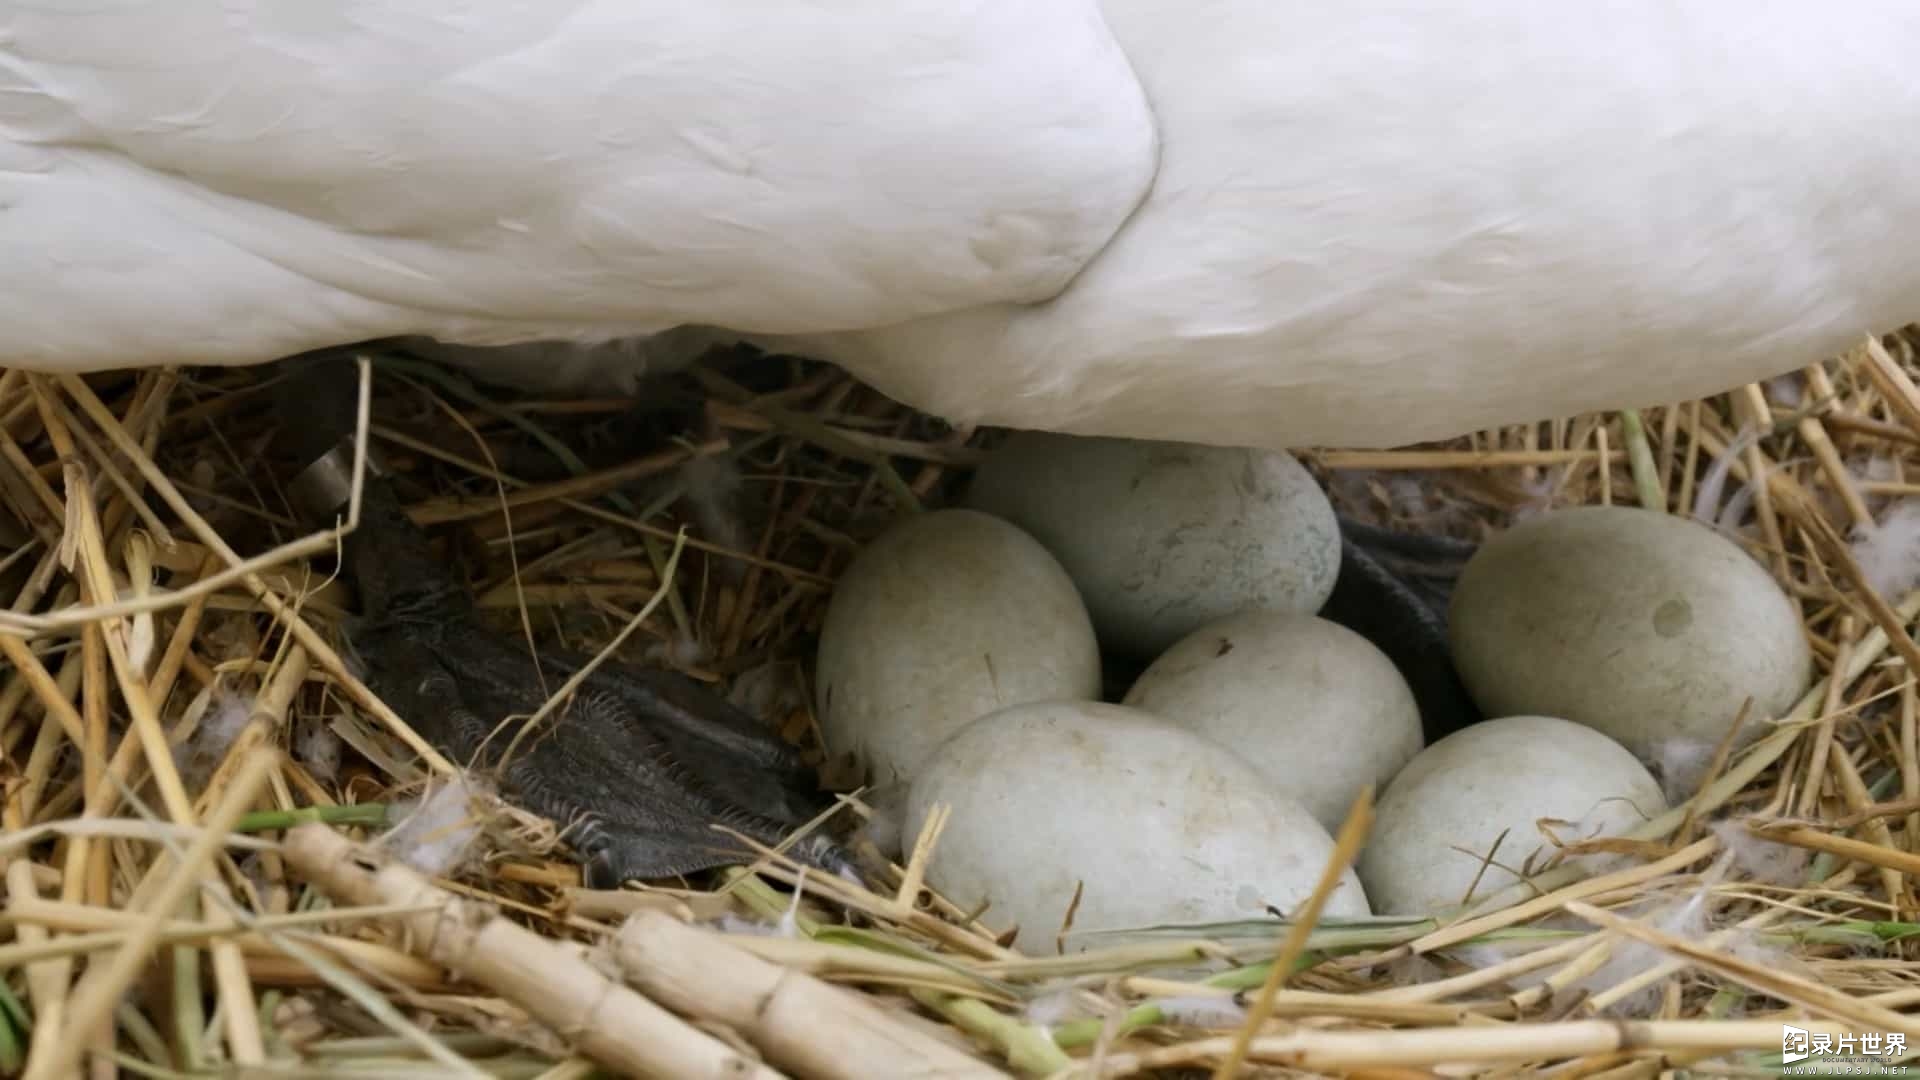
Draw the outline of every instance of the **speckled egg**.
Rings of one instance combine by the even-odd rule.
[[[933,806],[947,803],[953,812],[930,865],[929,881],[962,907],[991,902],[985,921],[999,929],[1017,924],[1022,949],[1051,952],[1079,884],[1084,885],[1073,925],[1075,929],[1121,929],[1159,923],[1261,918],[1269,906],[1289,911],[1309,896],[1333,850],[1332,837],[1301,805],[1278,794],[1270,780],[1225,748],[1138,710],[1098,703],[1055,702],[1018,706],[977,720],[940,747],[926,762],[909,790],[906,837],[917,836]],[[1331,896],[1326,915],[1367,916],[1368,904],[1357,877],[1350,870]]]
[[[1623,744],[1644,760],[1657,760],[1672,740],[1713,745],[1725,734],[1749,694],[1755,719],[1782,716],[1807,688],[1813,660],[1794,604],[1763,568],[1735,543],[1699,523],[1630,506],[1563,509],[1527,520],[1486,542],[1466,566],[1452,596],[1450,640],[1463,681],[1486,715],[1553,715],[1590,726]]]
[[[858,554],[836,584],[821,631],[815,676],[818,713],[829,753],[852,753],[877,785],[904,782],[919,759],[963,725],[987,713],[1030,701],[1095,697],[1100,687],[1100,662],[1091,622],[1070,577],[1041,545],[1017,527],[984,513],[958,509],[921,513],[887,530]]]
[[[1537,824],[1544,819],[1561,842],[1620,835],[1668,809],[1657,781],[1627,749],[1591,728],[1553,717],[1517,716],[1485,721],[1450,735],[1422,751],[1390,783],[1377,804],[1375,826],[1359,859],[1359,873],[1377,912],[1386,915],[1424,915],[1482,899],[1519,882],[1511,870],[1556,854],[1557,849]],[[1481,866],[1488,854],[1496,865]]]
[[[1302,803],[1326,829],[1337,832],[1362,786],[1383,785],[1424,746],[1418,703],[1399,671],[1387,656],[1359,634],[1317,616],[1279,612],[1248,612],[1212,622],[1187,636],[1154,661],[1130,689],[1123,702],[1216,741],[1265,773],[1282,793]]]
[[[1286,453],[1159,442],[1021,432],[1010,437],[976,470],[967,503],[1021,525],[1059,559],[1081,589],[1103,646],[1143,659],[1151,658],[1188,633],[1213,620],[1250,609],[1314,613],[1327,601],[1339,570],[1340,544],[1337,522],[1326,496],[1303,466]]]

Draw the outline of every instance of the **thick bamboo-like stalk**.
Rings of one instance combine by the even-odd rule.
[[[355,844],[323,824],[306,824],[289,831],[283,850],[288,864],[336,900],[364,906],[391,904],[427,909],[391,920],[410,929],[418,952],[466,978],[486,986],[574,1043],[581,1053],[630,1075],[668,1080],[780,1079],[781,1074],[700,1031],[603,974],[575,950],[543,938],[503,918],[492,906],[456,897],[377,849]]]
[[[642,910],[628,920],[614,941],[615,957],[628,982],[681,1014],[735,1028],[774,1062],[797,1076],[830,1080],[858,1080],[876,1075],[914,1080],[1006,1077],[1005,1073],[948,1044],[891,1017],[869,999],[806,974],[754,956],[714,934],[692,927],[662,912]]]

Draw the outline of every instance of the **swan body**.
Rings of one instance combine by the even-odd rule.
[[[765,0],[693,5],[645,0],[128,0],[70,5],[51,0],[0,8],[0,357],[23,366],[84,368],[165,362],[244,363],[370,338],[412,334],[477,344],[550,339],[601,342],[697,323],[770,334],[855,329],[997,302],[1036,302],[1058,294],[1116,232],[1150,187],[1157,136],[1138,80],[1091,2],[852,0],[826,4]]]
[[[815,344],[891,394],[953,419],[1069,432],[1260,446],[1392,445],[1598,409],[1650,405],[1711,394],[1818,361],[1920,313],[1920,264],[1899,238],[1920,229],[1920,162],[1905,134],[1920,122],[1920,8],[1874,0],[1824,18],[1791,3],[1658,0],[1570,6],[1507,1],[1438,5],[1375,0],[1314,10],[1254,0],[1104,0],[1106,16],[1141,78],[1161,129],[1162,161],[1151,194],[1118,237],[1062,295],[1043,305],[994,305],[828,339]]]
[[[961,422],[1253,446],[1393,445],[1505,423],[1702,395],[1801,366],[1915,316],[1920,273],[1901,236],[1920,224],[1920,157],[1907,145],[1920,122],[1920,10],[1897,0],[1852,0],[1835,13],[1779,0],[1639,0],[1575,9],[1507,0],[1455,6],[1372,0],[1319,9],[1247,0],[1011,0],[679,5],[650,0],[120,1],[96,6],[10,5],[0,16],[0,356],[20,367],[70,370],[167,363],[254,363],[309,349],[401,334],[498,349],[466,355],[487,374],[541,387],[611,381],[717,338],[831,358],[903,401]]]

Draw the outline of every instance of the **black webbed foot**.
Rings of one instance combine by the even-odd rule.
[[[1483,718],[1461,682],[1451,659],[1446,620],[1452,585],[1475,547],[1464,541],[1396,532],[1341,518],[1343,543],[1341,569],[1332,595],[1320,614],[1366,637],[1387,654],[1407,679],[1421,710],[1425,738],[1429,744]]]
[[[455,580],[408,517],[389,481],[371,477],[363,492],[360,526],[344,542],[343,574],[360,594],[362,613],[348,628],[349,643],[369,686],[455,764],[498,773],[507,794],[526,808],[557,821],[586,864],[589,884],[608,888],[626,880],[674,876],[753,860],[758,853],[725,830],[774,847],[831,805],[795,751],[724,700],[682,676],[608,661],[594,669],[561,704],[530,728],[527,721],[590,660],[574,654],[542,653],[537,664],[524,643],[494,632],[480,621],[463,583]],[[322,454],[350,427],[337,400],[352,386],[351,372],[330,364],[314,364],[283,389],[284,445],[294,456]],[[810,835],[788,851],[797,860],[832,872],[850,868],[851,861],[825,835]],[[304,508],[320,517],[337,508]]]
[[[754,851],[714,825],[774,847],[829,805],[816,791],[809,771],[792,750],[720,699],[674,673],[607,663],[593,671],[566,702],[530,729],[527,721],[587,660],[582,657],[547,652],[537,667],[521,644],[481,627],[470,613],[441,606],[364,622],[352,636],[369,685],[456,763],[498,770],[505,790],[525,807],[564,825],[567,838],[585,858],[590,883],[600,886],[684,874],[754,859]],[[792,852],[801,861],[836,871],[847,862],[830,841],[808,838]]]

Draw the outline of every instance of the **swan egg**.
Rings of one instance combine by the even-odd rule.
[[[1089,616],[1067,572],[1034,539],[1004,520],[971,510],[953,509],[918,514],[881,534],[857,555],[838,580],[822,625],[815,675],[818,713],[828,753],[851,754],[882,787],[909,779],[918,760],[965,724],[989,712],[1030,701],[1096,697],[1100,684],[1100,661]]]
[[[1154,924],[1265,918],[1270,908],[1288,912],[1309,897],[1334,849],[1330,834],[1298,803],[1279,794],[1268,778],[1223,747],[1132,708],[1091,702],[1051,702],[1018,706],[983,717],[961,730],[928,759],[909,790],[906,838],[917,836],[935,805],[952,811],[929,866],[929,882],[964,909],[990,904],[984,920],[999,930],[1017,924],[1019,945],[1029,952],[1050,951],[1072,908],[1074,930],[1120,930]],[[1368,900],[1351,869],[1330,896],[1325,915],[1368,916]]]
[[[1451,646],[1463,682],[1487,716],[1541,714],[1582,723],[1612,737],[1647,762],[1665,757],[1673,743],[1716,746],[1750,695],[1752,721],[1783,715],[1806,690],[1814,663],[1796,606],[1763,567],[1731,540],[1691,520],[1638,508],[1597,506],[1557,510],[1522,522],[1487,541],[1465,567],[1453,593],[1449,617]]]
[[[1302,803],[1326,829],[1337,832],[1365,784],[1383,785],[1423,747],[1421,717],[1414,695],[1393,662],[1362,635],[1317,616],[1283,612],[1249,612],[1212,622],[1188,635],[1154,661],[1135,683],[1122,702],[1216,741],[1267,775],[1280,791]]]
[[[1359,873],[1378,912],[1387,915],[1427,915],[1479,901],[1520,881],[1513,870],[1540,863],[1559,852],[1555,844],[1621,835],[1667,809],[1661,789],[1647,768],[1622,746],[1593,729],[1558,718],[1515,716],[1481,722],[1441,739],[1415,757],[1388,785],[1377,806],[1374,828],[1359,859]]]
[[[1247,610],[1317,612],[1332,592],[1339,567],[1340,537],[1332,505],[1308,471],[1286,453],[1176,443],[1017,432],[988,456],[973,476],[967,504],[1010,520],[1033,535],[1064,564],[1083,594],[1103,645],[1145,660],[1208,622]]]

